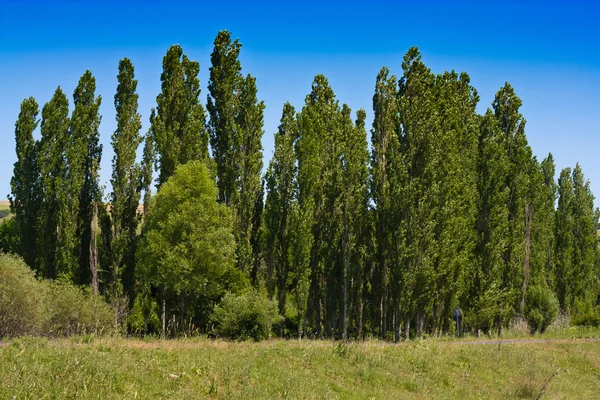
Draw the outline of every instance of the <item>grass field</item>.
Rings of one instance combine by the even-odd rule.
[[[412,398],[417,399],[536,398],[547,379],[557,372],[547,385],[542,397],[546,399],[597,399],[600,392],[600,343],[583,339],[552,339],[545,343],[532,342],[509,344],[465,344],[460,341],[429,339],[396,345],[372,341],[346,344],[323,341],[294,341],[272,340],[259,343],[234,343],[201,339],[176,340],[168,341],[81,337],[53,340],[26,338],[6,342],[0,349],[0,398],[13,399],[64,398],[165,398],[184,399],[205,398],[228,399],[256,398],[333,399],[372,399]]]

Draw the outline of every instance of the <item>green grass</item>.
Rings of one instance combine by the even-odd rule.
[[[561,339],[546,343],[528,343],[492,345],[465,345],[455,341],[430,339],[397,345],[373,341],[346,344],[323,341],[292,341],[274,340],[257,343],[236,343],[195,339],[166,341],[111,338],[85,337],[55,340],[25,338],[10,341],[0,349],[0,398],[12,399],[65,398],[167,398],[190,399],[197,398],[234,399],[251,398],[344,399],[433,398],[437,399],[474,398],[535,398],[546,380],[556,371],[560,371],[549,383],[543,397],[549,399],[569,398],[588,399],[597,398],[600,390],[600,342]]]

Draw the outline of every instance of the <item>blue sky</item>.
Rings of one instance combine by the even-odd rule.
[[[383,64],[396,74],[401,74],[401,59],[410,46],[419,46],[425,62],[435,73],[453,69],[468,72],[481,97],[479,111],[483,113],[504,81],[510,81],[523,101],[522,112],[527,120],[526,131],[533,152],[541,159],[552,151],[557,165],[557,175],[562,168],[580,163],[596,195],[600,197],[600,87],[600,6],[591,1],[539,2],[529,1],[467,2],[401,1],[263,2],[136,2],[16,1],[0,0],[0,199],[9,193],[13,164],[16,159],[14,151],[14,126],[20,103],[25,97],[34,96],[42,107],[59,84],[70,98],[80,76],[89,68],[97,79],[97,92],[103,96],[101,138],[104,148],[100,178],[110,191],[111,158],[110,137],[115,128],[113,97],[115,92],[118,60],[128,56],[135,66],[144,132],[148,129],[148,117],[160,88],[161,60],[169,46],[178,42],[189,57],[200,62],[201,98],[205,103],[212,40],[220,29],[229,29],[242,42],[241,60],[244,72],[256,76],[260,99],[266,102],[264,147],[265,165],[272,156],[274,138],[284,101],[289,101],[299,110],[316,74],[325,74],[341,102],[348,103],[353,110],[365,108],[370,122],[372,115],[371,101],[377,73]]]

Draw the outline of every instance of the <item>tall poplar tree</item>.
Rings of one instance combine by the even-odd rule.
[[[211,58],[210,78],[208,87],[209,91],[207,106],[210,116],[210,140],[217,171],[217,183],[219,190],[219,201],[232,207],[236,224],[236,237],[237,247],[236,252],[237,264],[240,269],[249,274],[252,266],[252,231],[259,231],[253,227],[253,213],[260,184],[260,176],[262,168],[262,146],[264,103],[257,100],[256,79],[249,74],[244,79],[241,74],[241,65],[238,58],[241,46],[237,39],[232,42],[230,32],[220,30],[214,42],[214,48]]]
[[[41,270],[45,272],[46,278],[56,278],[60,275],[65,275],[71,276],[73,265],[72,261],[73,247],[69,245],[68,238],[75,235],[74,229],[70,229],[73,223],[73,219],[66,205],[69,194],[67,189],[69,185],[66,172],[65,149],[68,136],[69,120],[68,99],[62,91],[59,86],[50,101],[45,104],[42,110],[40,150],[38,161],[38,166],[41,178],[40,185],[42,195],[40,210],[38,231],[45,233],[37,237],[38,241],[37,245]]]
[[[163,71],[161,75],[161,92],[157,97],[157,109],[152,111],[150,121],[151,125],[150,132],[157,156],[156,163],[159,172],[158,181],[158,186],[162,185],[173,173],[177,165],[193,160],[206,160],[208,156],[208,134],[206,130],[206,117],[204,108],[198,99],[201,91],[198,76],[200,67],[198,62],[189,60],[179,45],[173,45],[167,52],[163,60]]]
[[[240,142],[237,150],[240,170],[237,179],[237,185],[239,192],[236,208],[236,216],[238,229],[236,229],[237,257],[238,266],[242,271],[249,272],[252,265],[252,231],[257,232],[258,226],[252,226],[260,223],[260,219],[253,219],[257,196],[261,191],[261,173],[263,165],[263,159],[262,146],[264,103],[257,100],[256,79],[249,75],[243,80],[239,101],[239,108],[236,125],[238,129]]]
[[[292,210],[295,199],[296,187],[296,160],[294,152],[294,144],[297,134],[297,126],[294,107],[287,102],[283,108],[280,124],[274,138],[275,150],[266,174],[267,195],[264,215],[265,227],[265,258],[267,269],[267,289],[270,296],[277,290],[280,315],[285,316],[285,303],[289,284],[291,241],[290,223]]]
[[[37,163],[39,144],[33,139],[33,133],[39,123],[38,117],[39,107],[34,98],[31,97],[22,101],[18,118],[15,124],[15,136],[17,160],[14,165],[13,174],[11,181],[10,207],[14,216],[18,238],[18,252],[32,269],[38,271],[38,266],[36,262],[36,244],[38,228],[37,222],[40,200],[40,176]]]
[[[398,152],[398,118],[397,79],[395,75],[389,75],[389,70],[383,67],[377,76],[373,101],[374,118],[371,133],[372,148],[370,174],[370,194],[374,204],[374,210],[376,221],[376,246],[377,274],[375,285],[379,304],[379,331],[382,338],[386,336],[386,321],[388,298],[388,268],[392,268],[394,291],[394,302],[396,310],[401,295],[398,289],[400,283],[399,268],[397,256],[393,249],[394,245],[394,216],[399,215],[393,212],[398,200],[392,192],[395,178],[394,171],[399,167]]]
[[[95,97],[96,80],[88,69],[81,78],[73,94],[75,108],[72,115],[69,131],[69,144],[66,150],[66,157],[68,165],[67,174],[70,184],[71,198],[67,200],[71,208],[73,221],[77,221],[77,237],[73,240],[79,262],[74,278],[80,284],[88,284],[93,281],[97,282],[97,254],[95,231],[98,204],[102,202],[102,189],[99,183],[99,173],[102,150],[102,146],[99,142],[99,127],[101,120],[99,110],[101,103],[101,96]],[[97,285],[93,288],[97,291]]]
[[[131,296],[133,292],[132,287],[133,283],[137,234],[137,229],[139,221],[138,208],[142,190],[140,165],[136,161],[136,151],[142,140],[140,133],[141,125],[141,117],[138,111],[137,81],[134,77],[134,67],[129,59],[125,58],[119,62],[118,85],[114,100],[116,111],[117,128],[111,137],[114,156],[112,162],[113,169],[111,182],[112,186],[110,214],[112,218],[113,243],[111,247],[113,256],[112,265],[112,277],[113,291],[116,296],[120,295],[122,284],[125,288],[125,292]]]
[[[239,175],[239,169],[238,151],[241,140],[238,133],[237,120],[239,95],[243,81],[241,74],[241,65],[238,58],[241,47],[238,39],[231,41],[231,34],[227,31],[220,31],[214,41],[214,49],[211,55],[210,77],[208,86],[209,94],[207,98],[207,108],[210,115],[209,129],[210,135],[210,142],[217,169],[217,183],[219,191],[219,200],[227,205],[235,205],[237,193],[237,183]]]

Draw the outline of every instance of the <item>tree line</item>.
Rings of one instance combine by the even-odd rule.
[[[240,295],[253,288],[277,304],[278,315],[275,332],[281,336],[352,338],[376,337],[391,340],[452,331],[452,309],[460,304],[467,329],[502,332],[513,320],[534,313],[535,293],[558,303],[563,313],[591,313],[600,302],[600,273],[596,232],[599,216],[590,187],[579,165],[561,171],[557,181],[552,154],[538,161],[527,143],[522,103],[509,83],[501,87],[483,116],[475,111],[480,98],[467,73],[447,72],[435,74],[423,63],[419,49],[411,48],[404,57],[398,77],[384,66],[375,79],[372,127],[367,127],[366,112],[341,104],[325,76],[317,74],[300,109],[284,103],[279,128],[274,134],[274,153],[263,175],[264,102],[259,100],[255,77],[243,74],[239,56],[241,43],[224,30],[214,40],[206,104],[201,99],[198,62],[189,59],[178,44],[170,48],[163,59],[161,91],[150,114],[150,129],[142,135],[134,66],[128,58],[119,61],[115,102],[117,128],[110,137],[114,152],[110,193],[99,184],[101,103],[92,73],[86,70],[73,94],[73,112],[60,86],[40,112],[35,98],[24,99],[15,127],[16,154],[10,199],[13,218],[2,226],[3,251],[18,253],[39,276],[92,286],[92,292],[106,297],[122,322],[132,328],[137,314],[141,331],[166,331],[169,317],[175,332],[210,332],[212,311],[227,293]],[[136,153],[142,145],[144,155],[138,162]],[[33,139],[39,125],[41,138]]]

